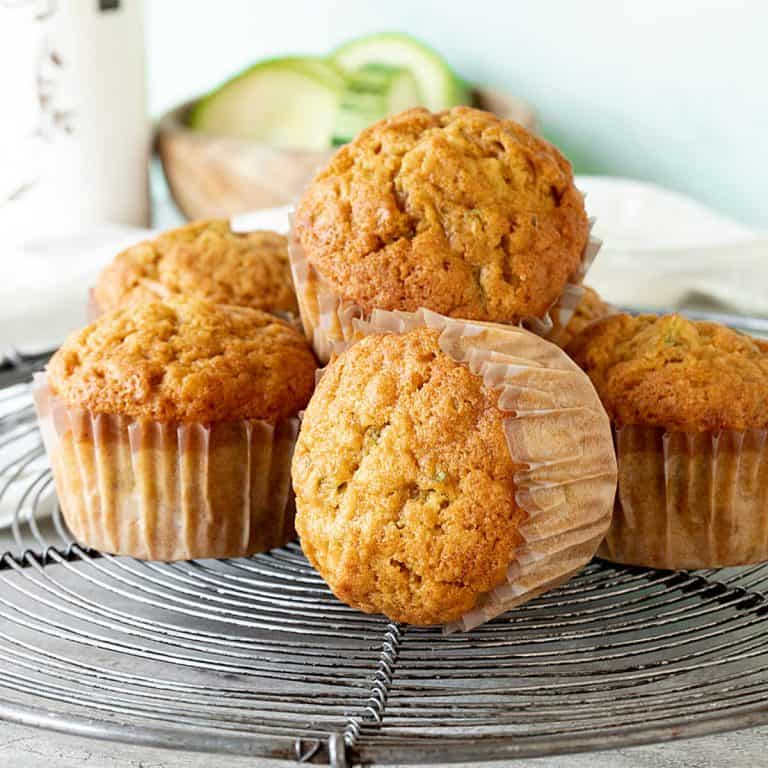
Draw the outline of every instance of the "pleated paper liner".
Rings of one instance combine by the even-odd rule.
[[[354,302],[341,297],[308,260],[294,228],[294,216],[290,214],[291,227],[288,237],[289,256],[304,331],[311,343],[319,360],[324,364],[330,360],[336,347],[354,339],[353,320],[366,320],[364,310]],[[545,338],[567,326],[584,293],[582,282],[601,246],[601,241],[590,234],[578,268],[571,276],[563,291],[544,316],[540,318],[527,318],[520,324]],[[595,222],[590,219],[590,231]]]
[[[768,430],[724,431],[696,433],[672,432],[657,427],[626,426],[615,429],[619,476],[617,500],[612,526],[599,552],[600,556],[616,562],[667,569],[689,569],[743,565],[768,559]]]
[[[620,309],[612,304],[602,301],[604,312],[579,328],[573,325],[574,316],[578,313],[581,302],[586,301],[587,296],[584,288],[580,286],[581,290],[581,296],[578,302],[567,319],[567,323],[564,326],[559,318],[554,322],[551,331],[546,335],[547,340],[564,349],[579,333],[592,323],[609,316],[620,313]]]
[[[602,241],[591,234],[595,222],[595,218],[589,218],[589,225],[590,232],[578,268],[570,277],[561,294],[543,317],[539,318],[534,317],[523,319],[522,326],[562,347],[566,331],[575,311],[584,297],[583,281],[599,251],[602,245]]]
[[[616,463],[609,421],[589,379],[560,349],[523,329],[511,326],[455,320],[423,309],[415,313],[374,311],[368,321],[353,320],[356,337],[379,333],[404,333],[423,326],[440,331],[439,342],[442,351],[481,378],[486,388],[499,391],[498,406],[506,415],[504,427],[511,458],[519,468],[515,476],[517,504],[528,514],[520,532],[526,543],[511,554],[505,582],[480,597],[474,609],[459,621],[444,628],[448,631],[466,631],[563,582],[591,559],[609,526],[616,487]]]
[[[239,557],[277,547],[294,538],[294,502],[290,484],[290,464],[298,430],[298,419],[287,419],[274,426],[262,420],[246,420],[210,424],[174,424],[146,421],[70,408],[50,391],[44,372],[35,376],[33,392],[41,430],[53,472],[62,513],[74,537],[83,544],[102,551],[153,560]]]

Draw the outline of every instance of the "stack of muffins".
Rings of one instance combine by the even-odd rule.
[[[149,558],[232,557],[279,546],[298,532],[306,555],[338,597],[356,608],[408,623],[469,629],[565,580],[596,554],[621,562],[672,568],[735,564],[768,558],[768,345],[712,324],[620,314],[581,282],[598,248],[568,161],[552,146],[514,123],[462,106],[436,115],[418,108],[373,125],[340,150],[309,186],[297,206],[288,242],[273,233],[233,234],[226,222],[198,222],[119,254],[91,292],[92,325],[68,339],[37,384],[38,405],[65,518],[78,540],[103,550]],[[316,359],[326,365],[314,386]]]
[[[160,560],[243,556],[285,544],[295,536],[293,496],[290,487],[290,463],[299,426],[298,413],[306,406],[314,387],[316,360],[295,322],[296,301],[291,284],[285,237],[269,232],[234,234],[225,220],[193,223],[122,252],[102,273],[91,295],[89,310],[98,319],[68,339],[35,382],[36,404],[64,518],[76,539],[102,551]]]

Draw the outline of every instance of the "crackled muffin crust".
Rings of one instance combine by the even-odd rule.
[[[365,612],[382,612],[392,618],[414,624],[427,625],[455,620],[472,608],[480,594],[501,583],[521,537],[518,530],[526,515],[515,503],[514,467],[505,439],[496,393],[484,390],[481,379],[440,351],[437,331],[420,329],[401,335],[369,336],[360,341],[328,367],[307,409],[294,456],[292,474],[297,500],[297,526],[305,553],[339,598]]]
[[[543,315],[554,302],[577,267],[588,238],[588,222],[581,193],[575,188],[570,164],[552,145],[534,136],[515,123],[478,110],[462,107],[435,114],[416,108],[368,127],[350,144],[340,149],[326,168],[312,181],[297,209],[295,230],[310,264],[342,295],[368,311],[377,308],[413,311],[420,307],[466,319],[514,321],[523,317]]]
[[[570,343],[567,351],[591,378],[612,420],[619,425],[644,425],[688,432],[699,432],[726,429],[740,430],[768,428],[768,344],[715,323],[691,321],[679,315],[662,316],[648,315],[634,317],[623,314],[609,317],[592,325]]]
[[[259,418],[273,423],[281,418],[295,415],[308,401],[314,385],[315,359],[305,339],[297,330],[272,315],[258,310],[220,305],[197,299],[179,297],[128,307],[103,316],[94,323],[72,334],[50,361],[47,376],[53,393],[63,398],[69,406],[97,413],[118,414],[141,420],[156,420],[166,422],[209,422]]]
[[[267,311],[298,313],[287,254],[287,239],[282,235],[269,231],[258,231],[242,234],[232,233],[227,220],[208,220],[194,222],[162,234],[153,240],[145,241],[123,251],[102,271],[94,288],[94,298],[101,312],[133,304],[161,299],[170,294],[180,294],[208,299],[217,303],[244,306]]]

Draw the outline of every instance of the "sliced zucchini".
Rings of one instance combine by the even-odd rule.
[[[383,64],[404,69],[410,72],[415,79],[423,101],[423,105],[434,111],[449,108],[456,105],[469,103],[469,94],[464,84],[437,53],[422,43],[407,35],[398,33],[383,33],[353,40],[341,45],[332,55],[332,60],[348,73],[356,71],[369,64]]]
[[[349,142],[362,130],[373,122],[423,103],[416,81],[406,69],[381,64],[367,64],[350,76],[340,104],[334,131],[333,142],[335,146]]]
[[[277,146],[310,149],[324,149],[330,146],[337,113],[345,83],[345,77],[334,63],[320,58],[310,57],[303,58],[295,57],[268,60],[257,64],[230,80],[200,100],[190,115],[189,124],[193,129],[212,134],[259,141]]]

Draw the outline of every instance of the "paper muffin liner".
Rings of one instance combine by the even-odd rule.
[[[654,427],[624,426],[614,430],[619,475],[617,499],[612,525],[598,553],[601,557],[621,563],[668,569],[687,569],[743,565],[768,559],[768,430],[724,431],[696,433],[673,432]]]
[[[439,347],[456,362],[466,365],[473,374],[482,378],[485,388],[499,391],[498,408],[507,415],[503,423],[511,458],[519,468],[515,474],[516,502],[528,515],[519,530],[524,542],[512,555],[505,582],[480,597],[475,607],[458,621],[444,627],[447,632],[469,630],[567,580],[593,557],[609,526],[616,488],[616,463],[608,418],[589,379],[560,349],[517,327],[452,319],[421,308],[417,313],[374,311],[369,320],[353,320],[357,337],[379,333],[404,333],[423,326],[439,331]]]
[[[308,260],[295,230],[293,213],[291,213],[288,240],[289,255],[303,328],[321,364],[328,362],[334,353],[335,348],[354,339],[354,320],[366,319],[366,312],[354,302],[340,296],[333,287]],[[578,267],[570,277],[561,294],[541,318],[531,317],[510,325],[522,325],[540,336],[547,338],[567,326],[584,294],[582,282],[603,243],[591,234],[595,219],[589,219],[590,233]]]
[[[179,424],[132,420],[126,417],[70,408],[50,391],[44,372],[35,375],[32,392],[64,519],[76,540],[94,549],[143,559],[166,560],[239,557],[278,547],[295,537],[294,524],[295,507],[290,482],[290,464],[298,430],[298,418],[285,419],[275,425],[259,420]]]
[[[575,331],[571,325],[571,321],[581,301],[584,297],[584,289],[580,285],[582,296],[576,306],[571,312],[565,325],[563,325],[560,319],[554,322],[551,330],[547,336],[547,339],[558,346],[564,349],[581,331]],[[621,312],[621,310],[613,304],[603,301],[605,312],[590,322],[596,322],[601,319]]]

